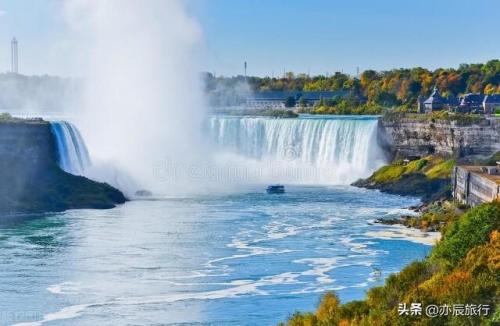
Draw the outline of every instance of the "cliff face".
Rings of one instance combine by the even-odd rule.
[[[49,122],[42,121],[14,121],[0,122],[0,163],[3,168],[9,168],[8,163],[16,163],[17,167],[33,171],[46,168],[55,162],[56,152],[55,142],[53,141]]]
[[[35,212],[60,211],[76,208],[110,208],[126,200],[121,192],[106,184],[95,182],[84,177],[72,175],[61,170],[57,163],[57,147],[48,122],[13,119],[0,121],[0,214]]]
[[[392,154],[399,157],[420,156],[424,156],[432,154],[461,157],[469,155],[490,155],[500,150],[500,119],[490,118],[479,119],[470,121],[430,120],[400,117],[396,119],[392,118],[381,118],[379,121],[379,141],[382,146]]]

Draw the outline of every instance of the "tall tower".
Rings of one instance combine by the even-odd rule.
[[[18,72],[18,42],[15,37],[14,37],[11,42],[11,72],[17,74]]]
[[[247,63],[245,60],[244,65],[244,72],[245,82],[247,82]]]

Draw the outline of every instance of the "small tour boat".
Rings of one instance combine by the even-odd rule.
[[[285,192],[285,187],[282,185],[271,185],[267,187],[266,192],[269,194],[281,194]]]

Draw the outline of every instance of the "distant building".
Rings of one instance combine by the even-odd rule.
[[[500,94],[493,94],[485,96],[485,95],[477,93],[469,93],[464,95],[459,98],[451,95],[446,98],[442,97],[437,88],[435,86],[430,96],[426,100],[422,102],[422,98],[420,95],[417,100],[418,104],[417,113],[429,113],[433,111],[439,111],[445,109],[455,112],[466,113],[480,113],[491,114],[495,112],[496,108],[500,108]]]
[[[429,113],[433,111],[438,111],[444,109],[447,104],[447,100],[441,96],[437,87],[434,87],[434,89],[429,98],[428,98],[424,101],[425,111],[427,113]]]
[[[246,99],[246,106],[254,108],[285,108],[285,101],[291,97],[298,103],[301,101],[307,106],[312,106],[318,103],[322,99],[330,99],[338,97],[344,97],[349,93],[346,91],[264,91],[260,92],[257,92],[253,94]]]
[[[482,113],[483,111],[483,107],[484,95],[477,93],[469,93],[464,95],[460,98],[459,111],[462,112],[467,112]]]
[[[449,110],[454,110],[452,109],[458,107],[460,103],[460,99],[457,97],[453,95],[449,95],[447,98],[447,108],[448,106]]]
[[[488,95],[484,97],[483,103],[483,110],[485,114],[490,114],[495,113],[496,109],[500,109],[500,94],[491,94],[493,95]]]
[[[452,192],[454,199],[463,204],[474,206],[484,203],[496,201],[500,200],[500,165],[495,166],[456,166],[453,171],[452,176]]]

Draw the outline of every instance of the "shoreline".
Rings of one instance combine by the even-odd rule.
[[[375,231],[369,231],[365,233],[365,235],[371,237],[379,239],[388,240],[397,240],[410,241],[410,242],[433,246],[442,238],[441,232],[437,231],[423,231],[419,228],[408,226],[401,224],[394,224],[390,225],[384,224],[379,225],[384,225],[389,228],[383,230]]]
[[[415,213],[415,215],[401,215],[395,218],[378,218],[369,222],[371,225],[382,227],[383,225],[386,229],[375,231],[369,231],[364,234],[366,235],[375,238],[387,240],[404,240],[416,243],[433,246],[437,244],[442,237],[442,234],[440,230],[432,227],[423,229],[417,225],[415,226],[409,224],[410,220],[413,219],[422,217],[422,215],[428,208],[425,203],[420,203],[419,205],[415,205],[403,208],[409,211]]]

